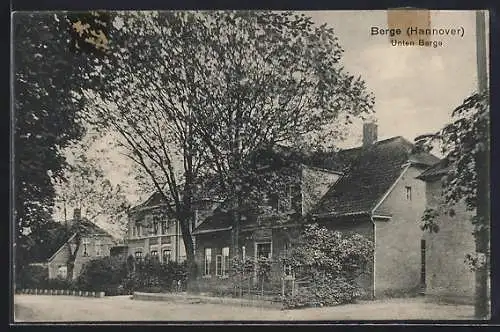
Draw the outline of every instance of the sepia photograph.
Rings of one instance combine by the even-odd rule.
[[[281,323],[385,321],[483,321],[491,319],[489,25],[488,10],[391,9],[387,10],[297,11],[250,10],[90,11],[17,11],[12,13],[11,92],[11,278],[12,324],[37,323],[138,323]]]

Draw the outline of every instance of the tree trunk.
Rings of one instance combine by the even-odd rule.
[[[485,258],[485,264],[476,269],[475,276],[475,318],[480,319],[489,318],[490,314],[488,289],[489,267],[489,236],[490,222],[489,177],[489,162],[487,153],[485,151],[478,154],[476,161],[477,179],[478,186],[477,195],[477,220],[479,228],[475,234],[476,254]]]
[[[75,237],[76,244],[73,253],[71,250],[71,244],[68,243],[70,253],[68,258],[67,265],[67,280],[73,280],[74,276],[74,268],[76,259],[79,249],[81,242],[81,238],[78,233]]]
[[[190,291],[194,292],[198,292],[198,288],[196,282],[197,274],[197,270],[195,258],[194,249],[193,239],[189,225],[191,220],[189,215],[184,215],[179,222],[180,226],[183,240],[186,252],[186,260],[188,272],[188,286]]]

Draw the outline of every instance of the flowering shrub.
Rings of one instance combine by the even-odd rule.
[[[363,290],[357,285],[357,278],[365,273],[366,265],[372,256],[373,249],[372,242],[359,234],[347,235],[337,231],[332,231],[317,225],[307,225],[304,231],[295,242],[283,260],[284,265],[290,265],[295,273],[296,278],[306,280],[308,285],[298,289],[295,294],[286,295],[284,301],[285,307],[291,308],[304,306],[308,304],[327,305],[332,305],[352,302],[361,295]]]

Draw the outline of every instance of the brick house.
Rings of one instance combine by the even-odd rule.
[[[157,257],[160,262],[166,262],[171,261],[178,262],[182,262],[186,260],[186,252],[179,222],[174,217],[170,216],[166,213],[166,204],[159,193],[155,192],[144,202],[130,209],[128,216],[128,230],[126,242],[127,254],[132,256],[137,259],[141,259],[148,255],[152,257]],[[199,198],[195,205],[197,208],[195,215],[195,221],[191,228],[193,229],[204,216],[203,211],[208,210],[214,204],[212,200]]]
[[[440,203],[442,195],[442,179],[450,169],[445,159],[421,174],[417,177],[426,182],[427,207],[439,210],[438,224],[439,228],[437,233],[425,232],[422,239],[422,247],[425,258],[425,267],[423,277],[425,284],[425,294],[456,302],[473,303],[475,288],[475,273],[464,263],[466,255],[475,252],[475,240],[473,234],[473,227],[470,218],[474,215],[474,211],[467,211],[464,203],[458,203],[453,206],[453,212],[444,211]]]
[[[73,274],[73,279],[76,279],[80,273],[84,264],[94,259],[109,256],[110,250],[115,244],[114,238],[104,230],[85,218],[82,218],[78,209],[75,209],[74,218],[68,221],[66,226],[61,223],[55,223],[48,232],[52,233],[51,240],[47,239],[44,243],[38,244],[33,250],[32,261],[30,265],[35,265],[46,267],[49,279],[60,278],[66,279],[68,276],[68,265],[71,255],[75,255]],[[80,239],[80,244],[76,253],[74,252],[77,247],[78,236]]]
[[[413,143],[399,136],[377,142],[377,126],[368,122],[363,129],[363,146],[332,153],[303,154],[295,170],[299,176],[295,183],[289,183],[285,190],[276,190],[274,202],[270,204],[269,212],[257,215],[247,214],[241,221],[239,235],[240,253],[244,256],[267,256],[276,259],[285,252],[290,243],[290,239],[297,235],[303,222],[315,222],[334,230],[362,233],[374,242],[374,253],[361,284],[371,298],[417,292],[422,288],[422,268],[421,245],[422,233],[420,221],[426,206],[426,183],[417,177],[425,170],[440,160],[429,153],[415,152]],[[229,266],[232,223],[231,214],[217,211],[198,226],[193,233],[196,237],[196,258],[202,269],[201,278],[224,278]],[[284,268],[276,262],[273,267],[273,278],[278,279],[284,275]],[[288,158],[297,158],[286,149],[279,149],[276,153]]]

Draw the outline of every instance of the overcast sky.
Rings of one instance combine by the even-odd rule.
[[[477,88],[476,64],[475,11],[431,11],[431,27],[442,28],[454,28],[463,27],[465,32],[463,38],[451,37],[436,37],[443,41],[443,47],[434,48],[420,47],[392,47],[387,38],[370,35],[371,26],[387,28],[387,11],[314,11],[305,13],[319,23],[326,23],[334,29],[345,52],[342,62],[351,73],[361,75],[376,98],[375,107],[379,135],[380,139],[401,135],[412,141],[417,135],[439,129],[450,120],[451,111]],[[355,145],[361,142],[361,128],[353,128],[351,136],[345,145]]]

